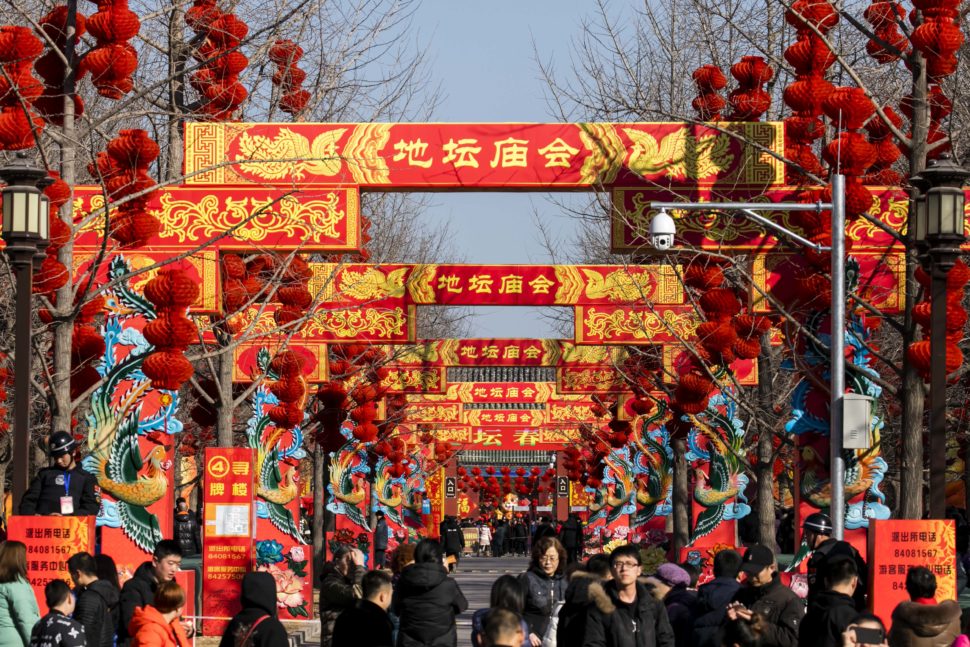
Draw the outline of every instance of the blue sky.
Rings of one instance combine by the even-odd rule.
[[[564,73],[569,69],[570,40],[580,33],[583,17],[589,17],[596,4],[590,0],[493,0],[486,2],[424,0],[413,21],[421,42],[428,43],[427,55],[433,81],[440,83],[444,97],[435,115],[435,121],[508,122],[546,122],[554,120],[545,100],[545,83],[540,77],[536,54],[546,63],[553,61],[557,72]],[[543,193],[464,193],[460,194],[434,194],[426,217],[430,223],[450,222],[454,235],[453,249],[469,263],[546,263],[551,261],[541,244],[534,214],[538,213],[549,229],[565,240],[576,225],[571,218],[559,214]],[[476,308],[470,326],[470,337],[550,337],[557,336],[537,311],[530,308]]]

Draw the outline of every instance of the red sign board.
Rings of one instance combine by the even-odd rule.
[[[80,552],[95,553],[95,516],[12,516],[8,523],[8,539],[22,542],[26,545],[28,578],[43,616],[47,611],[45,600],[44,589],[48,582],[59,578],[71,585],[71,580],[66,562],[69,557]]]
[[[892,612],[898,603],[909,599],[905,589],[906,574],[911,567],[920,566],[928,568],[935,574],[937,582],[936,601],[956,600],[956,546],[955,523],[951,520],[871,520],[868,533],[869,598],[871,610],[889,626]]]
[[[244,574],[250,570],[253,560],[253,540],[255,531],[254,498],[254,451],[246,448],[205,448],[203,504],[204,518],[203,543],[203,576],[205,584],[202,615],[207,618],[217,618],[203,621],[203,634],[208,635],[219,635],[224,632],[230,618],[241,609],[241,582]]]
[[[292,123],[187,123],[185,134],[185,169],[188,184],[251,184],[285,186],[315,184],[353,184],[365,190],[466,190],[527,188],[555,190],[595,189],[604,184],[694,187],[700,185],[760,189],[783,182],[784,137],[780,123],[761,122],[755,123],[721,123],[715,128],[700,124],[678,123]]]

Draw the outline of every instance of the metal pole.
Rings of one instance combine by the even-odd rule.
[[[15,360],[14,375],[15,380],[14,425],[12,463],[13,472],[12,493],[14,510],[17,509],[29,485],[30,447],[30,406],[31,346],[32,252],[18,251],[14,252],[12,260],[16,274],[16,283]]]
[[[831,504],[830,511],[833,524],[833,536],[837,539],[843,539],[845,515],[844,487],[845,467],[843,456],[843,415],[842,406],[845,387],[844,381],[845,307],[846,300],[845,287],[845,182],[843,174],[832,175],[832,200],[831,219],[832,237],[831,266],[832,284],[830,366],[830,464]]]
[[[937,266],[934,258],[931,267],[931,320],[930,343],[931,365],[929,428],[929,461],[930,465],[929,486],[929,519],[945,519],[946,496],[945,492],[946,480],[946,299],[947,273]]]

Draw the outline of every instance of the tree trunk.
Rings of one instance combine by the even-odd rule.
[[[905,352],[914,340],[914,324],[912,314],[919,287],[914,275],[918,264],[914,247],[913,234],[909,233],[907,243],[905,295],[905,311],[903,341],[903,371],[900,393],[902,411],[900,431],[902,437],[898,517],[905,519],[919,519],[923,517],[923,491],[924,477],[923,444],[925,392],[923,380],[909,361]],[[925,168],[929,119],[925,62],[921,55],[915,54],[911,58],[911,68],[913,72],[912,98],[913,108],[912,131],[912,145],[910,153],[910,175],[921,172]],[[908,226],[906,231],[915,232],[915,226]],[[909,214],[911,224],[914,213]]]
[[[774,495],[774,474],[773,470],[774,458],[773,440],[774,436],[774,415],[770,419],[759,419],[756,424],[759,435],[757,450],[758,460],[755,472],[758,480],[757,491],[757,505],[756,509],[759,543],[771,547],[775,547],[776,521]],[[758,358],[758,367],[759,383],[758,387],[759,411],[766,417],[770,416],[772,395],[771,390],[774,379],[773,367],[769,353],[771,352],[769,335],[765,334],[761,338],[762,351]]]
[[[229,350],[220,354],[218,358],[218,375],[216,381],[218,385],[217,420],[216,425],[217,443],[219,447],[233,447],[233,429],[234,413],[232,384],[234,353]]]
[[[327,454],[317,444],[313,453],[313,511],[312,538],[315,573],[319,573],[326,560],[325,547],[325,517],[325,496],[326,476],[329,470]]]
[[[77,182],[76,169],[76,156],[75,107],[73,97],[76,84],[75,70],[77,59],[74,45],[76,0],[69,0],[68,5],[65,45],[66,71],[63,84],[64,99],[63,104],[64,116],[58,146],[60,150],[60,175],[72,191],[71,198],[60,209],[60,217],[70,227],[73,223],[73,190]],[[51,361],[52,381],[50,395],[51,418],[52,430],[63,430],[73,432],[70,384],[71,368],[71,345],[74,321],[55,318],[53,329],[53,349]],[[73,307],[75,296],[73,282],[69,282],[55,292],[57,306],[54,311],[58,317],[67,315]],[[64,245],[58,251],[58,260],[69,270],[74,267],[73,249],[75,236],[68,236]]]
[[[672,443],[674,457],[672,498],[673,530],[672,542],[673,553],[672,557],[675,562],[679,560],[681,549],[687,546],[689,542],[690,522],[690,514],[689,509],[690,499],[688,466],[686,458],[686,443],[684,439],[675,439]]]

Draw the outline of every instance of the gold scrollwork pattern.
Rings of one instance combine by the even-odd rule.
[[[615,341],[650,340],[657,336],[674,334],[680,337],[688,337],[692,335],[697,325],[695,317],[689,313],[678,314],[670,311],[664,311],[659,316],[656,312],[644,310],[627,310],[621,309],[603,312],[593,308],[588,308],[583,319],[583,336],[588,339],[598,339],[604,342]]]
[[[309,321],[304,330],[310,336],[317,334],[323,336],[332,335],[341,339],[363,338],[389,340],[403,337],[407,326],[407,318],[403,308],[384,309],[370,308],[347,308],[320,313]]]
[[[430,405],[424,406],[412,407],[408,409],[408,421],[412,423],[428,422],[449,423],[459,423],[460,411],[458,405]]]
[[[387,162],[379,153],[386,145],[389,139],[392,124],[384,123],[358,124],[354,129],[345,148],[345,153],[349,170],[358,184],[390,184],[390,172]]]
[[[414,266],[408,279],[407,284],[408,293],[414,303],[421,304],[432,304],[436,303],[436,294],[433,281],[438,270],[438,266],[434,264],[419,264]]]
[[[551,404],[548,414],[550,422],[580,422],[593,419],[594,417],[591,411],[591,406],[571,405],[563,405]]]
[[[221,235],[236,226],[232,235],[235,239],[260,242],[272,235],[284,235],[317,243],[325,239],[334,239],[338,237],[337,225],[346,218],[346,211],[339,209],[341,195],[332,191],[323,199],[301,201],[293,197],[254,199],[246,198],[238,200],[228,196],[222,201],[218,195],[207,195],[198,200],[183,200],[175,198],[172,193],[162,193],[159,200],[159,208],[151,211],[162,223],[162,236],[175,239],[181,242],[203,242]]]
[[[613,369],[603,368],[592,368],[578,369],[558,369],[558,383],[560,391],[571,392],[589,392],[593,391],[608,392],[618,388],[623,388],[622,381]]]
[[[588,185],[613,183],[622,167],[626,154],[626,147],[611,123],[582,123],[578,124],[581,141],[590,154],[583,163],[580,172],[580,183]]]
[[[582,293],[585,283],[578,269],[574,266],[562,265],[555,265],[554,271],[558,284],[555,297],[555,303],[562,305],[570,305],[574,304]]]
[[[389,369],[387,376],[381,383],[391,391],[403,392],[408,391],[437,391],[441,388],[442,372],[435,368],[431,369],[412,369],[402,368],[400,369]]]

